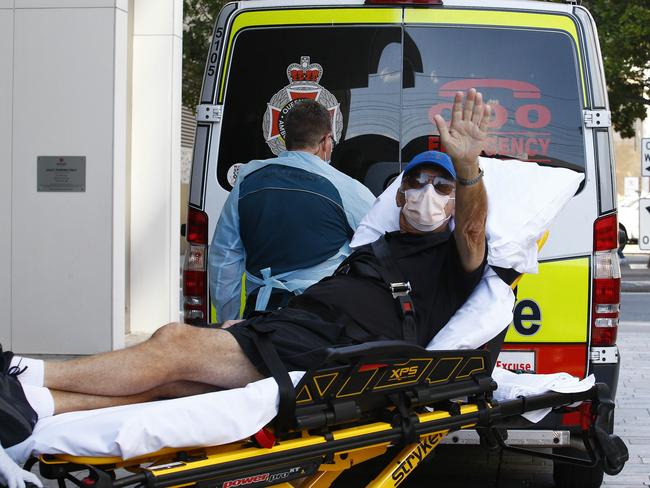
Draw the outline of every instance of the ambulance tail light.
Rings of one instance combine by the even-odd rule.
[[[593,423],[592,405],[590,401],[585,401],[574,407],[567,407],[568,412],[563,414],[561,424],[567,426],[579,426],[583,431],[587,431]]]
[[[592,275],[593,303],[592,309],[591,346],[610,346],[616,343],[617,333],[619,322],[621,275],[619,259],[617,251],[618,247],[618,223],[616,214],[611,214],[595,220],[594,229],[594,255]]]
[[[208,216],[204,212],[189,207],[187,223],[187,240],[189,245],[185,257],[183,271],[183,293],[184,297],[183,306],[185,322],[190,323],[208,321],[207,270]]]

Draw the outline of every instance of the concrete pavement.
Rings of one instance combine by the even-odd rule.
[[[637,246],[626,246],[624,252],[625,258],[621,264],[622,283],[620,288],[624,292],[650,292],[650,252],[640,251]]]
[[[614,477],[606,476],[603,486],[620,487],[638,487],[650,486],[650,317],[646,317],[649,322],[623,325],[619,329],[619,346],[621,353],[621,365],[615,415],[615,432],[623,438],[628,447],[630,459],[621,473]]]

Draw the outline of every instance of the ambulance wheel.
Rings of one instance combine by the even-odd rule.
[[[600,487],[603,481],[604,471],[602,467],[598,465],[593,467],[586,467],[557,462],[554,462],[553,469],[553,477],[556,488],[596,488]]]

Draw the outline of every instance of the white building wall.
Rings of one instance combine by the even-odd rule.
[[[181,109],[182,13],[182,0],[135,0],[133,8],[133,59],[131,157],[130,260],[130,332],[150,332],[167,322],[179,320],[179,257],[180,131]]]
[[[116,164],[113,165],[112,210],[113,248],[111,265],[112,269],[112,290],[111,297],[113,322],[111,329],[113,349],[122,348],[125,344],[125,335],[127,331],[126,310],[126,279],[127,217],[128,201],[127,168],[128,160],[127,145],[129,130],[128,116],[129,30],[129,19],[125,10],[120,9],[115,12],[115,37],[120,41],[115,44],[114,87],[113,145],[113,154]]]
[[[178,319],[180,143],[182,12],[182,0],[0,0],[0,217],[0,263],[0,343],[20,353],[87,354],[124,346],[127,321],[135,332],[151,332],[161,324]],[[86,156],[86,192],[37,192],[37,156]]]
[[[12,170],[11,159],[12,137],[12,77],[13,47],[13,0],[0,0],[0,230],[0,274],[0,344],[11,344],[11,235],[9,231],[11,227],[12,189]]]
[[[114,1],[17,1],[15,6],[13,113],[12,249],[12,346],[14,350],[31,353],[92,353],[112,349],[114,336],[124,336],[123,297],[113,295],[114,276],[113,257],[122,254],[124,215],[114,215],[114,198],[124,199],[124,183],[115,179],[123,178],[126,156],[123,137],[116,138],[114,131],[124,127],[124,121],[116,121],[116,115],[125,118],[124,100],[117,100],[115,91],[124,92],[126,69],[114,67],[126,64],[124,26],[127,13],[116,6]],[[39,155],[86,156],[86,192],[36,192],[36,160]],[[114,300],[122,301],[122,313],[114,315]]]

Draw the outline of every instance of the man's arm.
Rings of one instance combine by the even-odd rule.
[[[225,203],[218,221],[210,247],[208,260],[209,266],[210,294],[217,312],[217,319],[221,322],[226,320],[239,318],[241,303],[241,284],[242,276],[245,270],[245,250],[240,237],[238,207],[239,184],[236,184]]]
[[[474,184],[462,184],[463,180],[468,183],[479,176],[478,157],[484,147],[487,136],[487,127],[490,117],[490,106],[483,103],[482,95],[472,88],[468,93],[464,106],[462,102],[463,96],[459,91],[456,95],[453,106],[451,124],[449,129],[441,115],[436,115],[435,121],[440,133],[442,143],[453,162],[457,175],[455,209],[455,218],[456,226],[454,230],[458,252],[464,269],[469,272],[476,270],[483,262],[486,244],[485,233],[485,226],[487,214],[487,197],[481,177]]]

